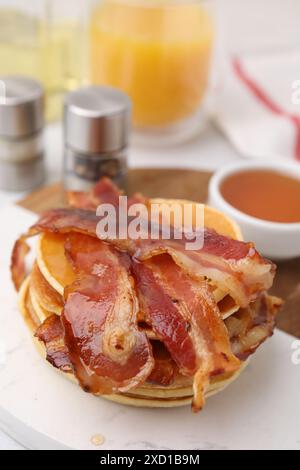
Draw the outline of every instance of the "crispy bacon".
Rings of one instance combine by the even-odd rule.
[[[97,226],[100,219],[94,212],[99,203],[109,203],[118,209],[120,192],[108,179],[102,179],[90,193],[69,193],[69,202],[77,208],[51,210],[43,214],[37,223],[15,243],[12,258],[12,275],[16,288],[20,287],[25,275],[24,258],[28,250],[26,239],[41,232],[67,233],[65,252],[77,275],[77,281],[65,289],[63,316],[51,315],[38,329],[36,335],[46,346],[47,358],[54,366],[67,371],[72,369],[83,389],[98,394],[125,392],[148,381],[163,385],[171,384],[177,372],[193,378],[194,393],[193,410],[200,410],[204,403],[204,395],[212,376],[235,372],[240,366],[240,360],[245,360],[274,329],[274,316],[280,302],[271,301],[263,292],[271,286],[275,272],[274,265],[260,256],[252,244],[233,240],[206,228],[202,230],[204,241],[202,249],[186,250],[186,244],[191,238],[176,239],[174,228],[167,240],[160,225],[160,239],[152,240],[148,232],[137,239],[122,239],[98,240]],[[242,309],[224,323],[212,294],[209,282],[229,294]],[[169,352],[163,356],[154,349],[155,365],[151,345],[145,333],[139,330],[137,320],[140,305],[144,319]],[[134,195],[128,202],[128,206],[136,202],[149,202],[140,195]],[[143,229],[149,230],[149,225],[145,224]]]
[[[168,253],[173,259],[177,265],[193,278],[201,280],[205,277],[209,279],[222,290],[229,293],[238,305],[245,307],[259,295],[259,293],[270,288],[273,282],[275,271],[275,266],[270,262],[261,257],[254,247],[253,243],[246,243],[239,241],[217,234],[214,230],[204,229],[204,242],[203,247],[199,250],[186,250],[185,245],[186,239],[178,240],[155,240],[147,239],[139,241],[139,247],[134,256],[140,260],[145,260],[164,253]]]
[[[26,276],[25,257],[29,251],[29,247],[25,240],[42,232],[61,233],[67,233],[73,230],[79,232],[92,235],[94,238],[96,235],[96,229],[99,218],[91,211],[80,209],[56,209],[44,212],[36,224],[35,224],[15,242],[12,253],[10,265],[12,280],[17,291],[19,290]]]
[[[119,205],[119,197],[122,193],[113,183],[109,178],[103,177],[89,192],[77,191],[67,191],[67,198],[69,206],[76,208],[82,209],[91,210],[95,211],[100,204],[112,204],[116,209]],[[149,200],[139,193],[136,193],[128,199],[128,207],[135,203],[141,203],[148,204]]]
[[[206,277],[234,298],[238,305],[245,307],[256,298],[259,293],[271,287],[275,273],[275,265],[261,257],[252,244],[234,240],[218,234],[213,230],[204,228],[204,244],[201,250],[186,250],[185,245],[186,239],[154,240],[150,238],[141,238],[137,240],[125,239],[127,240],[117,239],[105,240],[121,250],[125,250],[132,256],[140,260],[148,259],[159,254],[168,253],[178,265],[192,277],[202,280]],[[99,218],[94,213],[80,209],[56,209],[45,213],[35,225],[30,229],[29,234],[33,235],[41,231],[45,231],[65,233],[71,231],[82,233],[97,237],[97,225]]]
[[[69,372],[72,371],[72,368],[67,347],[66,346],[64,340],[64,332],[60,317],[54,313],[46,319],[38,328],[35,335],[38,339],[44,343],[46,350],[46,359],[55,367],[65,372]]]
[[[121,193],[117,187],[113,183],[109,178],[103,177],[89,192],[75,191],[68,191],[67,194],[68,204],[72,207],[91,210],[95,210],[100,203],[109,203],[116,207],[118,206],[119,202],[119,197]]]
[[[98,184],[99,184],[99,189],[95,193],[95,190],[88,193],[83,192],[79,191],[67,191],[67,197],[69,206],[78,209],[84,209],[92,211],[96,211],[97,207],[101,204],[111,204],[115,207],[119,207],[119,197],[123,194],[117,190],[117,189],[110,181],[110,185],[105,181],[101,180]],[[141,204],[149,205],[149,200],[139,193],[135,193],[131,197],[127,199],[127,206],[129,207],[135,204]],[[109,192],[105,192],[108,188]]]
[[[84,389],[94,393],[108,394],[118,391],[126,391],[144,382],[151,372],[154,364],[151,347],[146,335],[138,330],[137,323],[137,302],[125,260],[113,248],[96,239],[75,234],[70,234],[66,246],[66,251],[79,275],[79,279],[65,290],[65,305],[62,316],[62,320],[65,331],[65,341],[75,373],[81,385]]]
[[[94,212],[83,209],[76,209],[60,208],[47,211],[44,212],[36,224],[33,225],[26,236],[33,236],[41,232],[62,233],[67,233],[72,231],[92,236],[97,238],[96,230],[99,219]]]
[[[171,357],[171,355],[160,341],[155,340],[151,342],[153,351],[153,354],[155,362],[154,367],[150,375],[146,381],[157,385],[166,386],[172,384],[178,371],[178,367]]]
[[[122,193],[117,186],[113,183],[111,179],[105,177],[100,179],[98,183],[93,187],[92,192],[93,195],[98,204],[101,203],[110,203],[115,206],[118,206],[119,202],[119,197]]]
[[[158,338],[165,344],[173,359],[177,364],[181,373],[185,375],[194,376],[194,410],[200,410],[204,404],[204,393],[208,386],[210,377],[219,374],[236,370],[240,365],[239,360],[234,357],[231,351],[228,333],[223,322],[208,285],[206,281],[194,281],[186,275],[173,261],[167,254],[143,263],[133,262],[133,271],[136,278],[140,301],[146,320],[152,327]]]
[[[240,360],[245,361],[250,355],[254,353],[259,346],[269,337],[273,334],[276,316],[278,311],[282,304],[281,299],[267,295],[266,293],[262,293],[256,301],[250,304],[247,308],[241,309],[236,313],[225,320],[225,324],[229,332],[233,352]]]

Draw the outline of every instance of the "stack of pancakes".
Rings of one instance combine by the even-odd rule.
[[[29,275],[24,282],[20,291],[20,309],[34,337],[35,332],[45,319],[54,313],[60,315],[63,308],[63,300],[64,288],[72,283],[75,279],[75,274],[71,265],[65,255],[64,246],[66,235],[57,233],[42,233],[38,239],[36,260]],[[105,397],[110,400],[134,406],[161,407],[171,407],[190,404],[193,398],[193,377],[183,376],[178,370],[170,382],[166,384],[156,383],[152,380],[148,380],[145,384],[126,393],[113,394]],[[223,319],[229,331],[229,336],[243,345],[249,350],[255,350],[259,344],[271,334],[274,324],[270,325],[267,332],[257,329],[249,335],[243,326],[240,313],[241,309],[227,292],[220,290],[217,285],[212,285],[213,293]],[[239,227],[231,220],[223,214],[216,210],[205,206],[205,226],[212,228],[221,234],[235,239],[243,240]],[[171,360],[168,352],[163,344],[144,320],[142,312],[139,312],[139,328],[146,332],[153,346],[154,358],[160,359],[165,358],[166,362]],[[206,393],[207,397],[219,392],[232,382],[240,373],[247,364],[247,360],[241,362],[241,368],[233,373],[220,375],[211,379],[210,385]],[[279,303],[277,298],[268,297],[269,303],[272,307],[274,318]],[[61,372],[67,377],[75,381],[77,380],[71,371]],[[37,344],[45,357],[45,349],[42,343],[35,338]],[[171,204],[175,201],[163,201]],[[152,200],[157,202],[162,200]],[[179,201],[183,203],[188,201]]]

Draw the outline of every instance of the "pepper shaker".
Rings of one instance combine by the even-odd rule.
[[[8,76],[4,77],[0,77],[0,188],[8,190],[18,191],[30,189],[40,184],[44,178],[43,125],[44,127],[44,92],[42,87],[37,81],[20,76]]]
[[[127,151],[130,131],[131,111],[131,102],[127,95],[122,92],[110,87],[94,86],[89,86],[69,93],[65,98],[64,115],[64,138],[65,142],[64,167],[64,185],[67,190],[85,191],[91,188],[101,177],[106,176],[110,178],[121,188],[126,189],[127,167]]]

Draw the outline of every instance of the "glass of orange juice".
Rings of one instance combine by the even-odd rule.
[[[148,132],[157,131],[162,134],[176,133],[185,128],[191,128],[192,122],[198,122],[203,110],[209,82],[214,36],[214,25],[209,1],[199,0],[103,0],[96,2],[92,12],[90,26],[91,61],[91,79],[93,83],[117,87],[129,95],[133,103],[133,124],[135,129]]]

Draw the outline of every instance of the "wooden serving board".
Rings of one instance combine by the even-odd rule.
[[[191,170],[173,169],[133,169],[129,171],[128,193],[141,192],[149,197],[160,197],[186,199],[202,202],[206,202],[208,185],[211,173]],[[272,293],[281,297],[286,301],[278,317],[277,326],[284,331],[300,338],[300,258],[278,263],[278,270],[273,288]],[[63,188],[61,182],[35,191],[19,202],[21,206],[37,213],[50,208],[64,205]]]

